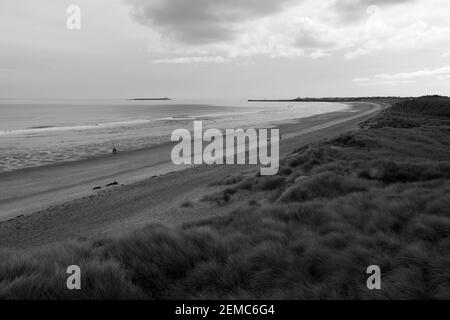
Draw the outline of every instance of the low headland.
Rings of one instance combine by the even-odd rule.
[[[292,99],[249,99],[248,102],[338,102],[342,103],[349,102],[359,102],[363,101],[372,102],[378,102],[376,103],[382,102],[392,104],[397,103],[402,101],[414,99],[413,97],[388,96],[387,96],[371,96],[367,97],[300,97]]]
[[[161,98],[134,98],[128,100],[141,101],[169,101],[172,99],[165,97]]]

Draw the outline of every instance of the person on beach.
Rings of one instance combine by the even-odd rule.
[[[114,147],[112,151],[112,154],[115,155],[117,154],[117,149]]]

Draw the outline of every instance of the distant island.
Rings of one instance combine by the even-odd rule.
[[[172,100],[169,98],[166,97],[162,98],[134,98],[128,100],[139,101],[163,101]]]

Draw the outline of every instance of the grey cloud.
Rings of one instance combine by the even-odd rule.
[[[235,35],[237,31],[236,26],[237,23],[273,14],[278,12],[284,8],[288,3],[302,1],[288,0],[178,0],[130,0],[133,7],[133,14],[136,20],[143,24],[154,28],[161,32],[166,36],[185,43],[192,44],[207,44],[232,39]]]
[[[342,21],[343,22],[351,23],[355,20],[363,19],[366,15],[367,8],[371,5],[376,5],[381,7],[386,6],[390,6],[412,2],[417,0],[335,0],[334,8]]]
[[[300,34],[296,36],[295,43],[296,46],[300,48],[309,49],[327,49],[332,47],[335,45],[331,42],[321,40],[319,35],[315,35],[310,33],[311,32],[301,32]]]

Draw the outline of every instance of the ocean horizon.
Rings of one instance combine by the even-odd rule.
[[[191,129],[193,120],[202,120],[206,129],[212,127],[221,129],[232,128],[264,127],[274,124],[331,112],[343,111],[349,108],[347,104],[316,102],[249,102],[245,100],[206,99],[141,101],[120,99],[49,99],[45,100],[0,100],[0,172],[4,172],[62,162],[79,160],[110,153],[113,148],[117,148],[120,152],[142,149],[169,142],[172,131],[179,128]]]

